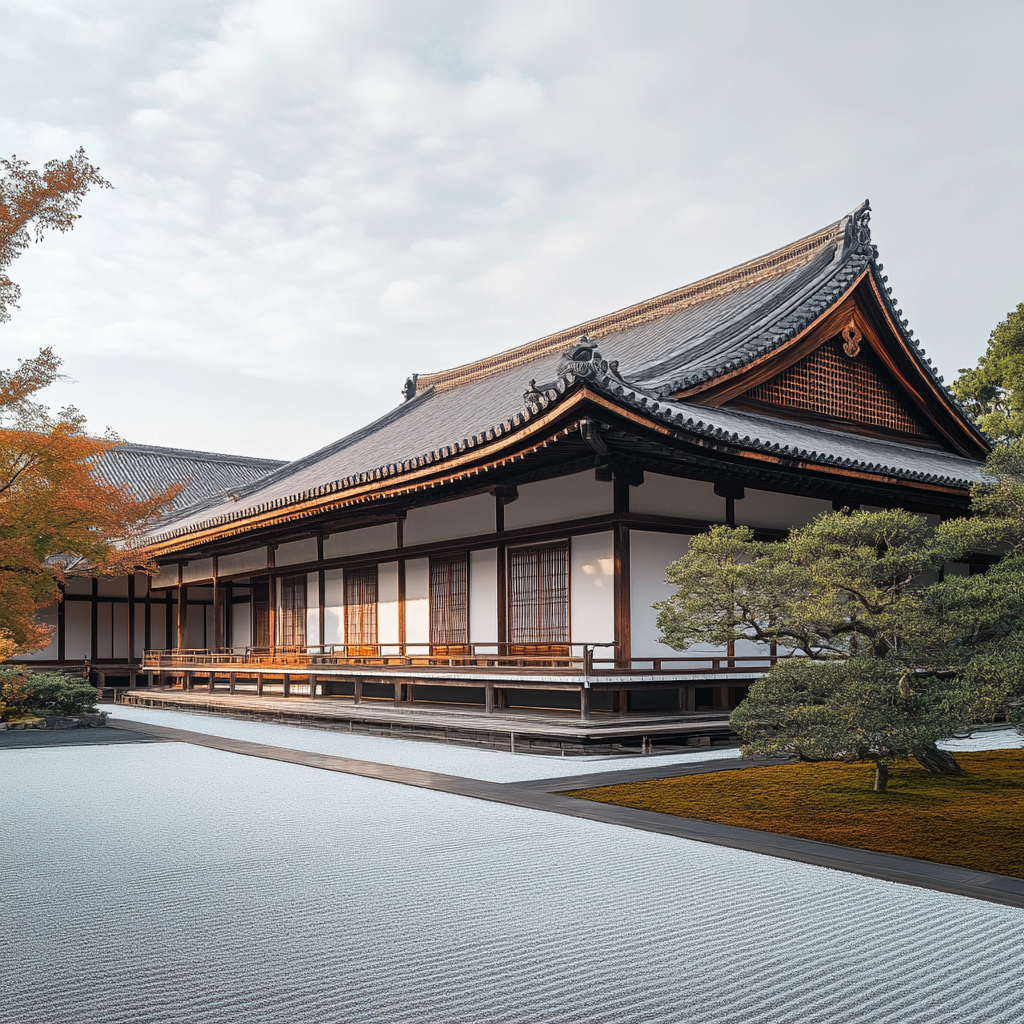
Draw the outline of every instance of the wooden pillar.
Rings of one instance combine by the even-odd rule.
[[[169,586],[165,592],[165,627],[164,648],[168,650],[174,648],[175,625],[172,614],[173,603],[172,601],[173,595],[172,590]]]
[[[276,609],[277,581],[274,576],[270,576],[268,588],[269,599],[268,604],[268,628],[271,650],[276,649],[277,644],[276,621]]]
[[[57,609],[57,655],[60,662],[66,661],[66,615],[65,588],[64,584],[58,584],[59,591]]]
[[[218,650],[226,647],[226,639],[225,590],[219,583],[217,558],[213,557],[214,628],[213,647]]]
[[[628,526],[619,521],[615,526],[613,535],[614,553],[614,609],[615,625],[616,657],[619,664],[626,668],[630,666],[631,650],[631,606],[630,583],[630,538]]]
[[[228,687],[230,695],[236,692],[236,672],[230,672],[228,679]]]
[[[402,692],[402,683],[399,679],[394,682],[394,706],[398,708],[401,704]]]
[[[361,679],[357,678],[354,682],[354,704],[360,704],[362,699],[362,691],[363,683]]]
[[[136,604],[135,599],[135,576],[134,572],[127,578],[128,600],[128,631],[127,650],[128,660],[130,664],[136,660],[135,653]],[[131,677],[135,673],[130,673]]]
[[[94,577],[91,581],[91,609],[90,632],[90,660],[93,664],[97,660],[98,644],[98,580]]]
[[[618,690],[613,692],[613,709],[615,713],[622,714],[628,712],[628,691],[624,690]]]
[[[264,679],[264,673],[258,673],[256,677],[256,694],[261,697],[263,695]]]
[[[188,615],[187,606],[187,587],[179,583],[178,590],[178,605],[176,645],[179,650],[183,650],[187,648],[187,619]]]
[[[152,636],[152,594],[148,578],[147,580],[147,590],[144,607],[144,633],[143,644],[144,652],[153,649]]]
[[[211,670],[208,677],[207,693],[213,693],[215,689],[215,673]]]
[[[286,673],[283,677],[282,684],[282,696],[287,699],[291,694],[291,675]]]
[[[508,656],[508,596],[507,557],[505,544],[499,541],[496,548],[497,606],[498,652],[499,656]],[[499,537],[504,533],[504,494],[500,490],[495,496],[495,524],[496,532]],[[499,706],[507,706],[502,704],[499,695]]]
[[[308,678],[308,696],[313,699],[316,695],[317,680],[315,675],[310,674]]]
[[[590,720],[590,689],[587,687],[580,687],[580,714],[582,720]]]
[[[495,689],[493,683],[485,683],[485,713],[490,714],[494,712],[494,691]]]

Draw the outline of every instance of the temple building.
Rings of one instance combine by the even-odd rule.
[[[462,700],[485,705],[664,711],[733,707],[775,653],[752,648],[678,653],[660,643],[653,604],[670,595],[664,569],[686,551],[688,538],[716,523],[742,524],[771,539],[832,509],[902,507],[938,519],[965,513],[989,446],[932,367],[896,305],[870,236],[868,204],[809,236],[712,277],[461,367],[409,377],[401,406],[339,441],[286,465],[184,452],[180,471],[195,482],[189,501],[153,529],[148,542],[162,569],[157,578],[77,584],[51,616],[61,628],[52,646],[35,660],[143,667],[153,680],[235,693],[247,683],[288,696]],[[146,458],[168,469],[172,453],[135,447],[113,452],[101,471],[143,483],[165,483]]]

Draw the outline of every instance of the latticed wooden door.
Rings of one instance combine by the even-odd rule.
[[[270,628],[270,610],[269,581],[265,579],[252,581],[252,647],[269,649],[271,645]]]
[[[304,647],[306,642],[306,575],[285,577],[280,581],[281,591],[281,600],[279,626],[279,646],[290,647]]]
[[[349,656],[373,656],[377,654],[377,623],[378,577],[376,565],[359,569],[346,569],[344,573],[345,607],[345,635]]]
[[[464,552],[450,555],[430,557],[430,597],[431,643],[432,653],[438,655],[468,654],[469,635],[468,610],[468,554]]]
[[[539,547],[513,549],[509,554],[510,636],[513,653],[567,655],[569,638],[569,582],[568,575],[569,553],[567,542]]]

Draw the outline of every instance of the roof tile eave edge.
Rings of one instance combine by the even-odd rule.
[[[348,489],[388,478],[429,465],[441,465],[444,461],[481,444],[494,440],[532,420],[537,413],[550,407],[560,397],[564,395],[577,378],[569,373],[557,382],[539,402],[529,404],[500,422],[478,431],[471,436],[408,459],[383,465],[310,489],[251,506],[234,513],[227,513],[194,523],[182,530],[166,530],[148,537],[149,546],[167,543],[212,529],[316,498],[340,493]]]

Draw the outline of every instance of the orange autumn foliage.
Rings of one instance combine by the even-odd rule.
[[[156,571],[137,543],[146,524],[168,508],[179,488],[142,496],[105,482],[94,473],[100,456],[120,441],[115,437],[87,437],[84,417],[71,406],[54,416],[32,396],[59,378],[60,359],[47,347],[34,358],[20,361],[17,370],[0,371],[0,659],[47,646],[52,630],[35,622],[35,610],[59,599],[59,585],[72,576],[119,576],[137,570]],[[91,186],[110,187],[80,149],[67,160],[47,162],[41,174],[16,157],[0,163],[0,322],[8,320],[21,292],[5,269],[48,229],[65,232],[73,228],[79,205]]]
[[[34,610],[59,599],[59,585],[72,576],[121,576],[137,570],[156,571],[138,545],[144,526],[168,508],[179,488],[139,497],[124,487],[107,484],[94,473],[99,456],[120,442],[111,436],[100,440],[83,433],[84,419],[73,408],[62,410],[56,419],[29,397],[58,378],[59,359],[44,348],[36,359],[22,360],[17,371],[0,371],[0,646],[0,655],[5,657],[46,646],[52,630],[34,621]]]

